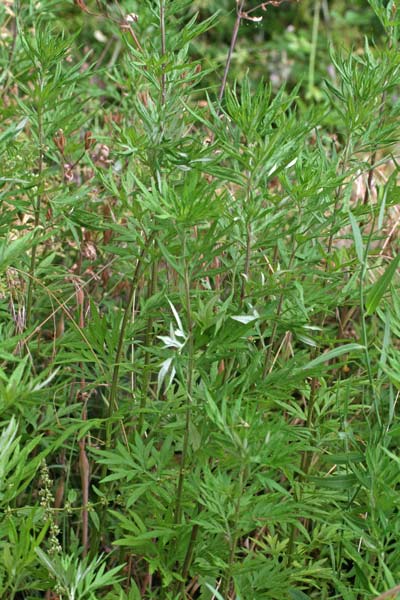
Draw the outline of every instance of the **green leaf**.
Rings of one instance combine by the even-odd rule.
[[[356,253],[360,264],[364,264],[364,251],[361,232],[358,224],[354,216],[350,210],[349,212],[349,217],[351,225],[353,232],[353,236],[355,244]]]
[[[0,136],[0,144],[3,144],[5,142],[9,143],[11,139],[16,138],[19,134],[25,127],[28,121],[28,117],[24,117],[18,124],[13,124],[4,131]],[[6,143],[3,148],[6,149]]]
[[[162,239],[157,239],[157,243],[160,249],[163,256],[167,262],[167,263],[171,265],[177,273],[183,277],[183,269],[182,265],[179,264],[176,258],[172,255],[164,244],[161,240]]]
[[[153,540],[153,538],[158,538],[164,542],[174,538],[176,534],[175,530],[171,528],[164,527],[160,527],[151,530],[144,533],[135,535],[135,536],[128,535],[123,538],[118,539],[114,541],[115,545],[125,546],[129,546],[133,548],[140,546],[149,541]]]
[[[314,483],[317,487],[322,488],[341,491],[349,489],[356,485],[358,481],[356,476],[352,474],[347,474],[343,475],[331,475],[327,477],[310,477],[310,481]]]
[[[92,522],[97,532],[101,531],[100,520],[98,515],[96,511],[92,510],[89,513],[90,519]]]
[[[350,343],[333,349],[321,355],[315,359],[311,361],[302,367],[302,370],[306,370],[311,369],[333,359],[343,355],[347,353],[358,351],[365,350],[365,346],[355,343]]]
[[[400,258],[400,253],[390,262],[385,271],[382,275],[372,286],[369,291],[367,295],[366,302],[366,314],[371,315],[375,312],[382,298],[390,284],[390,283],[396,272]]]
[[[221,594],[213,587],[208,583],[206,582],[205,584],[208,589],[212,592],[216,600],[225,600]]]
[[[12,241],[8,240],[4,240],[0,245],[0,273],[5,271],[8,267],[14,264],[15,260],[31,248],[33,236],[33,232],[30,232]]]

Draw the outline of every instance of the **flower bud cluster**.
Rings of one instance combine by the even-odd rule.
[[[60,554],[62,550],[59,540],[60,530],[57,524],[54,520],[54,517],[52,507],[54,503],[54,496],[52,490],[52,485],[53,483],[50,477],[46,462],[43,460],[41,465],[40,474],[40,480],[41,486],[39,490],[40,504],[44,510],[44,518],[50,522],[49,549],[49,554],[52,555]]]

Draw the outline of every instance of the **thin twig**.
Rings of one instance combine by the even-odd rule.
[[[232,35],[230,46],[228,53],[221,85],[218,97],[219,103],[220,104],[223,98],[227,82],[227,79],[234,50],[236,43],[239,29],[242,18],[242,13],[245,2],[245,0],[240,0],[237,6],[236,18],[233,30]],[[220,108],[219,106],[217,112],[219,115]]]
[[[229,72],[234,50],[236,45],[239,28],[242,20],[257,21],[262,20],[262,17],[253,17],[249,14],[258,9],[265,11],[268,5],[276,7],[281,5],[285,0],[268,0],[267,2],[263,2],[252,8],[244,11],[245,0],[236,0],[237,7],[236,8],[236,18],[232,33],[231,41],[227,57],[223,76],[218,96],[219,105],[217,108],[217,113],[219,116],[221,109],[221,104],[225,91]]]
[[[389,598],[394,598],[394,594],[398,595],[400,592],[400,584],[386,591],[381,594],[372,600],[385,600]]]
[[[246,11],[246,16],[255,11],[260,10],[266,11],[268,6],[278,7],[279,6],[286,0],[268,0],[270,1],[260,3],[260,4]]]

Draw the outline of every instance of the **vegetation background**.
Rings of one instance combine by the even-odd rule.
[[[303,0],[296,2],[241,0],[2,0],[0,13],[0,598],[5,599],[316,600],[383,600],[400,594],[400,476],[398,399],[400,386],[399,211],[399,14],[396,1]]]

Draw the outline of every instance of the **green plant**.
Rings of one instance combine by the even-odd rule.
[[[372,2],[368,17],[386,43],[366,41],[356,49],[333,49],[323,59],[333,67],[327,76],[319,62],[327,18],[325,2],[314,2],[313,47],[305,53],[309,62],[309,85],[271,85],[256,70],[240,66],[249,46],[249,27],[278,19],[281,2],[250,7],[246,1],[217,6],[183,0],[148,2],[32,2],[6,2],[0,13],[4,43],[0,45],[1,82],[0,245],[0,430],[0,595],[6,599],[37,597],[135,599],[371,599],[396,588],[400,577],[397,545],[398,515],[398,339],[400,328],[397,237],[399,106],[398,14],[394,3]],[[233,18],[232,32],[225,32],[206,65],[200,59],[202,48]],[[300,7],[298,19],[306,26],[310,20]],[[340,7],[336,1],[329,11],[333,18]]]

